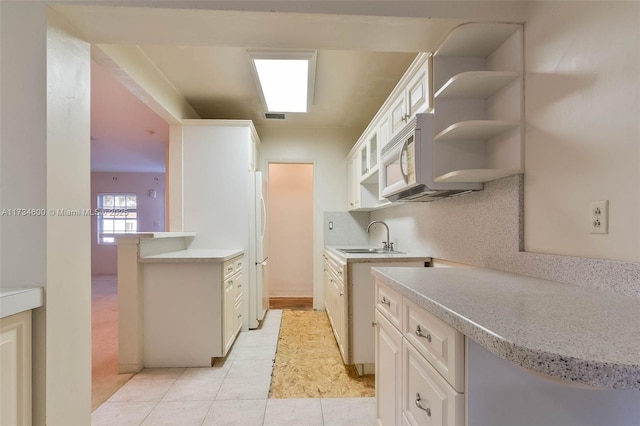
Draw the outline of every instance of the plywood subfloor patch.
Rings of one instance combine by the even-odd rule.
[[[285,310],[283,313],[270,393],[270,398],[321,398],[344,397],[373,397],[375,393],[375,380],[373,375],[357,376],[352,368],[344,365],[325,311],[291,311]]]

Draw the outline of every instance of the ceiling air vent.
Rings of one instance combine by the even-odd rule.
[[[265,114],[265,118],[268,119],[285,119],[285,113],[274,113],[266,112]]]

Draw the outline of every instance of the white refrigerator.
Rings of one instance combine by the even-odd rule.
[[[267,183],[263,176],[262,172],[254,172],[255,216],[255,232],[252,233],[255,235],[255,269],[254,274],[255,280],[250,284],[249,307],[249,328],[257,328],[269,307],[268,268],[268,227],[267,204]]]

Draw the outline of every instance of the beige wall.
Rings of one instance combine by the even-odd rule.
[[[640,262],[640,2],[536,2],[531,5],[525,31],[526,148],[525,153],[525,247],[527,251]],[[609,200],[609,235],[589,235],[589,202],[604,199]]]
[[[314,263],[314,304],[317,309],[322,309],[323,298],[322,291],[322,263],[316,260],[322,254],[323,244],[323,212],[328,211],[344,210],[347,203],[347,189],[346,185],[347,171],[347,165],[346,156],[359,134],[341,129],[326,128],[316,129],[290,129],[286,130],[274,127],[262,127],[257,129],[262,143],[260,157],[260,170],[265,171],[269,162],[314,163],[314,216],[313,235],[314,245],[313,249]],[[272,232],[269,238],[273,238]]]
[[[301,164],[269,163],[268,168],[268,193],[269,259],[269,297],[313,297],[313,289],[313,164]]]
[[[1,122],[2,162],[1,166],[2,208],[67,209],[89,209],[90,45],[78,39],[62,20],[46,8],[45,4],[33,2],[1,2],[1,6],[2,94]],[[46,306],[35,310],[33,325],[33,422],[37,425],[89,424],[91,395],[89,217],[46,216],[2,218],[2,286],[23,287],[41,286],[45,288]]]
[[[89,217],[70,217],[48,216],[46,238],[47,255],[46,308],[47,315],[46,328],[46,425],[86,424],[91,420],[87,410],[91,403],[91,340],[90,222]],[[90,45],[78,38],[54,12],[47,11],[47,138],[46,144],[47,162],[47,208],[80,209],[90,208]]]
[[[91,172],[91,203],[92,209],[97,209],[97,196],[101,193],[133,193],[137,194],[138,231],[161,232],[165,230],[165,173],[133,173],[111,172]],[[117,273],[117,246],[110,244],[97,245],[97,216],[91,216],[91,275],[105,275]],[[156,190],[156,197],[154,198],[149,195],[150,190]]]

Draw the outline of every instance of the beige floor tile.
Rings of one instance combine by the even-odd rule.
[[[251,376],[252,377],[232,378],[226,377],[216,397],[216,400],[236,400],[259,399],[267,399],[271,381],[271,377]]]
[[[375,398],[322,398],[321,402],[324,424],[327,426],[374,426],[376,422],[376,417]]]
[[[223,381],[223,378],[211,378],[195,380],[187,379],[178,379],[163,397],[161,401],[213,401],[219,390]]]
[[[261,400],[224,400],[214,401],[210,408],[208,413],[203,423],[203,426],[210,426],[214,425],[227,426],[261,426],[263,422],[267,399]]]
[[[93,412],[91,416],[91,426],[112,426],[116,425],[121,426],[139,426],[156,405],[156,402],[106,402]]]
[[[276,351],[276,345],[266,345],[262,347],[247,347],[242,351],[238,353],[234,359],[235,361],[240,360],[269,360],[273,361],[275,357]]]
[[[142,424],[145,426],[160,426],[164,425],[171,426],[200,426],[202,423],[209,409],[211,402],[197,401],[182,401],[178,402],[159,402],[147,417]]]
[[[229,362],[221,365],[214,365],[214,367],[200,367],[186,368],[184,372],[179,379],[192,380],[223,379],[227,375],[233,363]]]
[[[273,360],[269,359],[264,360],[244,359],[235,359],[225,378],[230,378],[265,377],[271,377],[273,366]]]
[[[302,425],[309,426],[323,426],[323,420],[320,399],[312,398],[304,399],[268,399],[265,413],[264,426],[298,426]]]
[[[128,382],[113,395],[109,398],[108,402],[142,401],[155,402],[160,401],[175,382],[175,380],[163,379],[146,380],[142,379],[134,380],[133,379]]]

